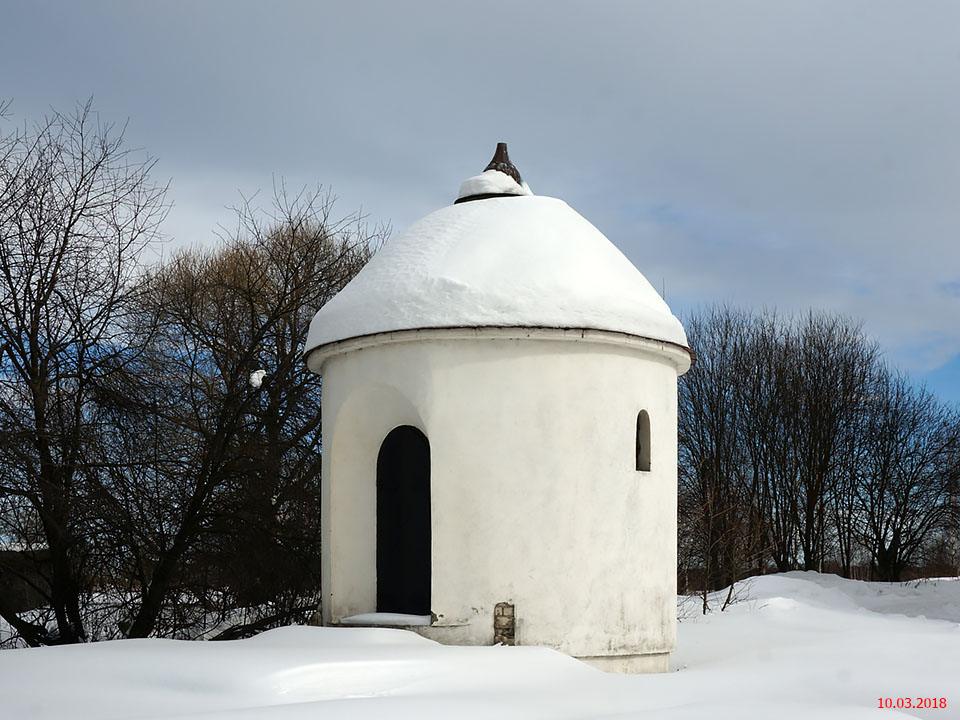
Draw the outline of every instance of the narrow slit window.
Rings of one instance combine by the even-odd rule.
[[[637,471],[650,471],[651,467],[650,419],[646,410],[641,410],[637,416],[636,427],[636,446],[635,450],[636,468]]]

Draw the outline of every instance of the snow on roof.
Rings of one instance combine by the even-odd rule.
[[[684,346],[688,344],[681,324],[648,281],[600,231],[561,200],[529,194],[462,201],[429,214],[387,242],[355,278],[317,313],[311,324],[304,355],[317,348],[340,340],[392,331],[432,328],[510,327],[595,329],[620,332]],[[477,177],[495,176],[496,187],[512,184],[514,191],[525,192],[510,176],[492,169]],[[477,194],[478,181],[461,192],[461,196]]]
[[[519,184],[511,177],[505,173],[498,170],[487,170],[479,175],[468,178],[461,184],[458,194],[458,200],[463,200],[471,196],[488,195],[531,195],[532,193],[526,183]]]

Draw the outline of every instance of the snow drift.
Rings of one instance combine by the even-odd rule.
[[[216,643],[157,640],[128,640],[85,645],[0,652],[0,679],[4,716],[38,718],[385,718],[586,718],[611,717],[743,719],[748,718],[857,718],[898,716],[960,719],[960,581],[954,578],[903,584],[862,583],[813,573],[791,573],[748,580],[744,600],[719,613],[683,621],[671,674],[634,676],[607,675],[551,650],[528,647],[452,647],[439,645],[404,630],[285,627],[248,640]],[[878,710],[878,699],[883,698],[945,698],[947,708]]]

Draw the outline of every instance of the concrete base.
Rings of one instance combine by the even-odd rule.
[[[592,656],[578,657],[577,659],[605,672],[635,674],[668,672],[669,668],[669,653],[659,653],[655,654],[642,654],[624,655]]]

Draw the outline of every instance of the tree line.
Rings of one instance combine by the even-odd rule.
[[[8,132],[0,140],[0,542],[0,616],[29,646],[115,637],[194,637],[208,629],[214,636],[235,637],[279,624],[309,620],[319,600],[320,381],[299,358],[311,317],[364,265],[383,233],[368,229],[358,216],[333,217],[331,196],[320,191],[289,195],[280,186],[268,210],[245,201],[236,210],[237,226],[205,249],[184,249],[160,261],[160,226],[167,212],[166,187],[151,180],[154,160],[124,146],[123,129],[102,123],[87,103],[68,114],[55,113],[40,124]]]
[[[684,323],[698,362],[681,380],[679,395],[679,571],[681,586],[715,591],[749,575],[796,569],[836,572],[844,576],[896,582],[917,571],[956,575],[960,558],[960,413],[889,366],[876,343],[868,339],[860,324],[839,316],[813,312],[795,318],[716,305],[693,316]]]

